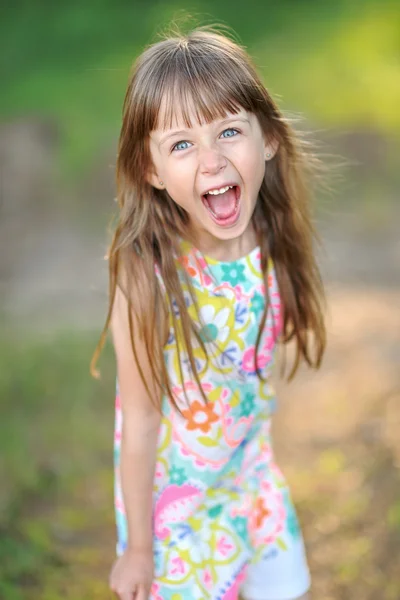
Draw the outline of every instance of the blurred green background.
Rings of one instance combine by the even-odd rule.
[[[0,599],[78,600],[108,597],[107,580],[115,545],[112,505],[112,446],[114,371],[112,350],[108,345],[100,363],[102,379],[94,382],[89,375],[89,361],[103,323],[107,301],[107,276],[104,256],[108,240],[107,225],[115,210],[114,168],[122,102],[132,59],[183,9],[202,23],[222,23],[233,28],[254,58],[269,89],[287,115],[302,115],[301,128],[312,131],[328,162],[343,163],[332,184],[332,193],[317,196],[316,213],[325,250],[319,255],[329,299],[329,347],[323,368],[317,375],[302,371],[291,386],[279,383],[281,409],[276,419],[275,434],[278,457],[291,483],[305,533],[314,583],[314,600],[400,600],[400,407],[400,269],[399,211],[400,90],[400,5],[396,1],[358,0],[205,1],[102,0],[4,3],[0,23],[0,68],[2,91],[0,98],[0,322],[2,332],[0,350]]]

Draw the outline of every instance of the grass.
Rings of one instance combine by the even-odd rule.
[[[113,390],[113,361],[106,359],[102,382],[94,382],[88,372],[88,364],[96,339],[92,334],[64,333],[54,339],[24,340],[7,339],[0,349],[0,395],[2,399],[3,417],[0,422],[1,486],[0,541],[0,596],[12,600],[26,599],[26,590],[40,586],[40,580],[52,581],[63,565],[67,565],[71,558],[58,551],[58,546],[63,547],[83,529],[87,532],[90,527],[90,517],[99,519],[99,508],[95,506],[93,512],[86,509],[94,490],[101,488],[101,493],[107,495],[106,507],[109,521],[111,517]],[[92,490],[88,489],[87,482],[94,471],[97,480]],[[105,522],[107,515],[101,514],[101,520]],[[101,477],[102,468],[107,476]]]

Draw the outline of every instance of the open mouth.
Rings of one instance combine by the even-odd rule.
[[[240,214],[240,198],[241,194],[240,187],[234,184],[230,185],[228,185],[213,189],[202,195],[202,201],[210,216],[215,223],[220,226],[233,226],[237,221]]]

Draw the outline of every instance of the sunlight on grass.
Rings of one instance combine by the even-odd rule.
[[[320,456],[318,461],[318,465],[320,470],[322,474],[333,475],[339,473],[344,469],[346,461],[344,454],[340,450],[335,448],[323,451]]]
[[[312,30],[318,24],[310,23],[309,39],[285,47],[286,38],[282,39],[280,50],[284,59],[278,66],[279,52],[271,47],[267,39],[257,44],[257,51],[264,56],[268,66],[268,81],[274,90],[281,95],[287,108],[303,111],[308,117],[328,126],[373,128],[389,134],[400,131],[400,72],[398,60],[399,29],[398,24],[398,8],[393,4],[366,7],[362,13],[354,13],[336,22],[334,27],[323,26],[324,36],[315,34]]]

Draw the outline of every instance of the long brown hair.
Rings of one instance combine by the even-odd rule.
[[[117,183],[119,210],[118,222],[109,251],[109,307],[105,325],[92,360],[91,373],[96,376],[95,365],[104,344],[112,313],[117,284],[122,288],[128,301],[131,343],[136,358],[135,336],[139,335],[144,341],[154,381],[176,406],[163,356],[164,334],[162,328],[155,326],[161,314],[170,315],[176,334],[179,352],[184,352],[197,383],[201,387],[195,364],[192,345],[193,335],[204,346],[188,313],[179,277],[179,238],[189,238],[189,223],[187,213],[175,203],[166,191],[153,188],[147,178],[151,164],[149,145],[149,133],[158,127],[171,127],[176,108],[181,110],[186,126],[190,127],[193,107],[199,123],[212,121],[242,109],[255,114],[266,137],[279,143],[277,154],[267,163],[253,218],[253,222],[261,252],[261,265],[266,283],[269,257],[273,258],[284,311],[282,342],[295,341],[295,358],[289,377],[293,376],[302,358],[311,367],[319,367],[325,347],[326,337],[323,314],[323,288],[314,253],[315,234],[309,209],[314,158],[283,116],[261,81],[248,55],[240,45],[213,29],[198,28],[186,35],[176,35],[155,43],[143,52],[134,65],[125,97],[117,161]],[[146,281],[150,296],[131,298],[129,281]],[[268,311],[268,298],[260,325],[257,343],[258,350]],[[159,269],[166,290],[161,289],[154,265]],[[139,331],[133,331],[132,311],[135,316]],[[162,100],[166,109],[160,114]],[[148,384],[143,382],[151,397]],[[194,293],[188,281],[193,299]]]

